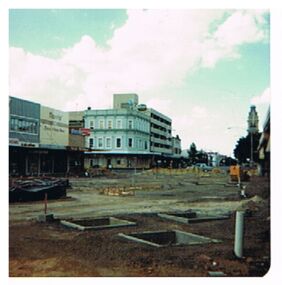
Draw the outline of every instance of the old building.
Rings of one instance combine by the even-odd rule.
[[[10,164],[10,175],[45,175],[81,173],[90,167],[98,167],[120,169],[145,169],[155,166],[165,166],[178,165],[177,159],[181,157],[181,139],[177,136],[173,138],[171,134],[172,122],[170,118],[153,109],[149,109],[145,104],[138,104],[138,96],[133,93],[113,95],[113,109],[99,110],[93,110],[89,107],[86,111],[65,112],[28,101],[12,97],[10,99],[10,130],[9,134]]]
[[[105,110],[86,110],[84,115],[85,127],[90,129],[90,136],[86,138],[86,147],[90,150],[86,153],[85,164],[86,168],[92,166],[120,168],[150,168],[150,152],[149,148],[150,134],[150,122],[148,117],[144,114],[135,109],[124,106],[120,108]]]
[[[89,108],[85,112],[84,116],[85,124],[85,128],[90,128],[90,135],[86,140],[85,146],[90,150],[86,152],[85,163],[85,167],[131,168],[147,168],[158,165],[168,166],[170,162],[181,154],[180,137],[174,138],[174,148],[172,142],[171,127],[172,123],[171,119],[157,111],[142,104],[138,104],[138,95],[129,93],[127,94],[114,94],[113,99],[113,109],[101,110],[92,110]]]
[[[9,97],[9,113],[10,111],[9,120],[9,171],[11,175],[24,175],[31,174],[39,168],[39,154],[38,150],[40,141],[40,104],[35,103],[25,100],[20,99],[13,97]]]
[[[267,114],[263,127],[263,131],[261,135],[258,147],[259,157],[259,171],[260,175],[265,176],[265,175],[270,176],[270,127],[270,109],[269,107]]]
[[[143,112],[145,112],[148,116],[150,119],[150,150],[151,152],[161,156],[161,157],[170,156],[173,154],[172,151],[172,133],[171,135],[172,127],[171,129],[172,122],[170,118],[161,113],[154,109],[150,108]]]
[[[10,115],[9,138],[9,167],[10,175],[44,175],[65,174],[69,173],[74,166],[83,168],[83,148],[78,154],[78,149],[69,149],[69,117],[68,113],[25,100],[13,97],[10,97]],[[82,141],[84,146],[84,138]]]
[[[68,126],[69,130],[69,140],[67,148],[69,152],[68,161],[68,172],[71,174],[78,173],[84,170],[84,151],[86,151],[85,144],[85,137],[90,134],[89,129],[84,128],[84,111],[71,111],[73,112],[68,112],[69,118]]]
[[[172,137],[172,153],[174,158],[180,158],[181,156],[182,151],[181,150],[181,140],[177,134],[175,137]]]

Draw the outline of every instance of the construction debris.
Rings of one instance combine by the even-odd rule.
[[[245,182],[248,199],[238,199],[238,187],[225,187],[230,175],[208,173],[212,176],[203,178],[197,186],[193,183],[199,175],[195,173],[176,171],[172,173],[152,175],[152,170],[138,175],[134,173],[122,173],[117,177],[88,177],[70,178],[72,200],[61,199],[50,202],[50,209],[56,218],[51,222],[38,224],[37,216],[43,213],[43,203],[10,204],[9,211],[10,222],[9,227],[9,276],[76,276],[135,277],[139,276],[170,277],[184,277],[193,276],[206,277],[210,273],[216,275],[222,272],[228,276],[262,276],[267,273],[270,263],[270,225],[269,182],[266,177],[261,178],[252,176],[250,182]],[[234,257],[234,231],[236,210],[245,210],[244,258],[239,259]],[[75,228],[67,228],[60,223],[62,219],[86,228],[96,226],[108,227],[115,224],[110,220],[96,222],[91,220],[99,217],[111,217],[136,223],[136,228],[124,226],[122,230],[114,226],[103,230],[79,231]],[[212,215],[217,216],[229,215],[229,219],[218,219],[195,223],[179,223],[174,220],[161,219],[156,213],[178,214],[175,218],[193,219]],[[183,239],[189,242],[191,237],[177,235],[178,231],[192,233],[200,236],[223,241],[219,243],[200,243],[192,246],[181,244]],[[133,242],[133,238],[147,238],[147,242],[156,243],[161,246],[151,246],[143,242]],[[120,232],[132,239],[126,239],[119,236]],[[154,236],[143,234],[147,232],[161,234]],[[170,185],[172,189],[164,189],[162,185]],[[167,235],[167,232],[176,232],[174,240],[173,234]],[[269,198],[264,200],[262,194]]]
[[[127,187],[129,188],[123,187],[108,187],[106,188],[101,190],[100,193],[100,194],[112,196],[134,196],[135,194],[135,190],[139,190],[143,188],[139,187]]]
[[[68,179],[48,178],[27,178],[23,179],[11,179],[9,187],[9,202],[16,202],[33,201],[44,200],[46,192],[49,199],[57,199],[62,197],[66,197],[66,189],[70,187],[69,181]]]

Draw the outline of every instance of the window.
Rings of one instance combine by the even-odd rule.
[[[149,149],[148,148],[148,143],[149,142],[145,141],[145,150]]]
[[[37,127],[38,123],[32,120],[20,118],[11,118],[10,121],[10,130],[12,131],[16,131],[23,132],[31,134],[37,134],[38,132]]]
[[[35,123],[32,123],[31,126],[31,132],[33,133],[37,133],[38,132],[37,129],[37,125],[39,124]]]
[[[15,121],[15,120],[16,119],[12,118],[10,120],[10,130],[15,130],[15,124],[16,126]]]
[[[103,146],[103,138],[99,137],[101,138],[98,138],[98,148],[102,148]]]
[[[94,121],[90,121],[90,128],[93,129],[94,127]]]
[[[117,120],[117,124],[116,128],[119,129],[123,128],[122,127],[122,121],[121,120]]]
[[[110,129],[112,129],[112,120],[108,120],[107,124],[107,128]]]
[[[111,148],[111,138],[107,137],[109,138],[106,138],[106,148]]]
[[[133,140],[134,139],[130,138],[128,140],[128,147],[132,147],[133,145]]]
[[[133,128],[133,122],[134,121],[130,120],[128,122],[128,128],[131,129]]]
[[[104,120],[99,120],[99,129],[104,129]]]
[[[90,138],[89,141],[89,147],[90,149],[93,148],[93,138]]]
[[[121,138],[117,138],[116,141],[116,148],[121,148]]]
[[[23,122],[22,119],[19,119],[18,122],[18,127],[19,131],[22,131]]]
[[[119,158],[117,161],[117,165],[120,165],[121,164],[121,160]]]

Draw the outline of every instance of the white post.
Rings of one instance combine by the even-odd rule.
[[[235,233],[234,252],[236,256],[236,257],[241,258],[243,257],[243,253],[244,229],[244,211],[236,211],[236,218]]]

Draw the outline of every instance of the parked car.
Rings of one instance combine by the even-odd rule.
[[[211,171],[213,168],[212,166],[209,166],[205,163],[197,163],[193,166],[196,167],[204,171],[205,172]]]

